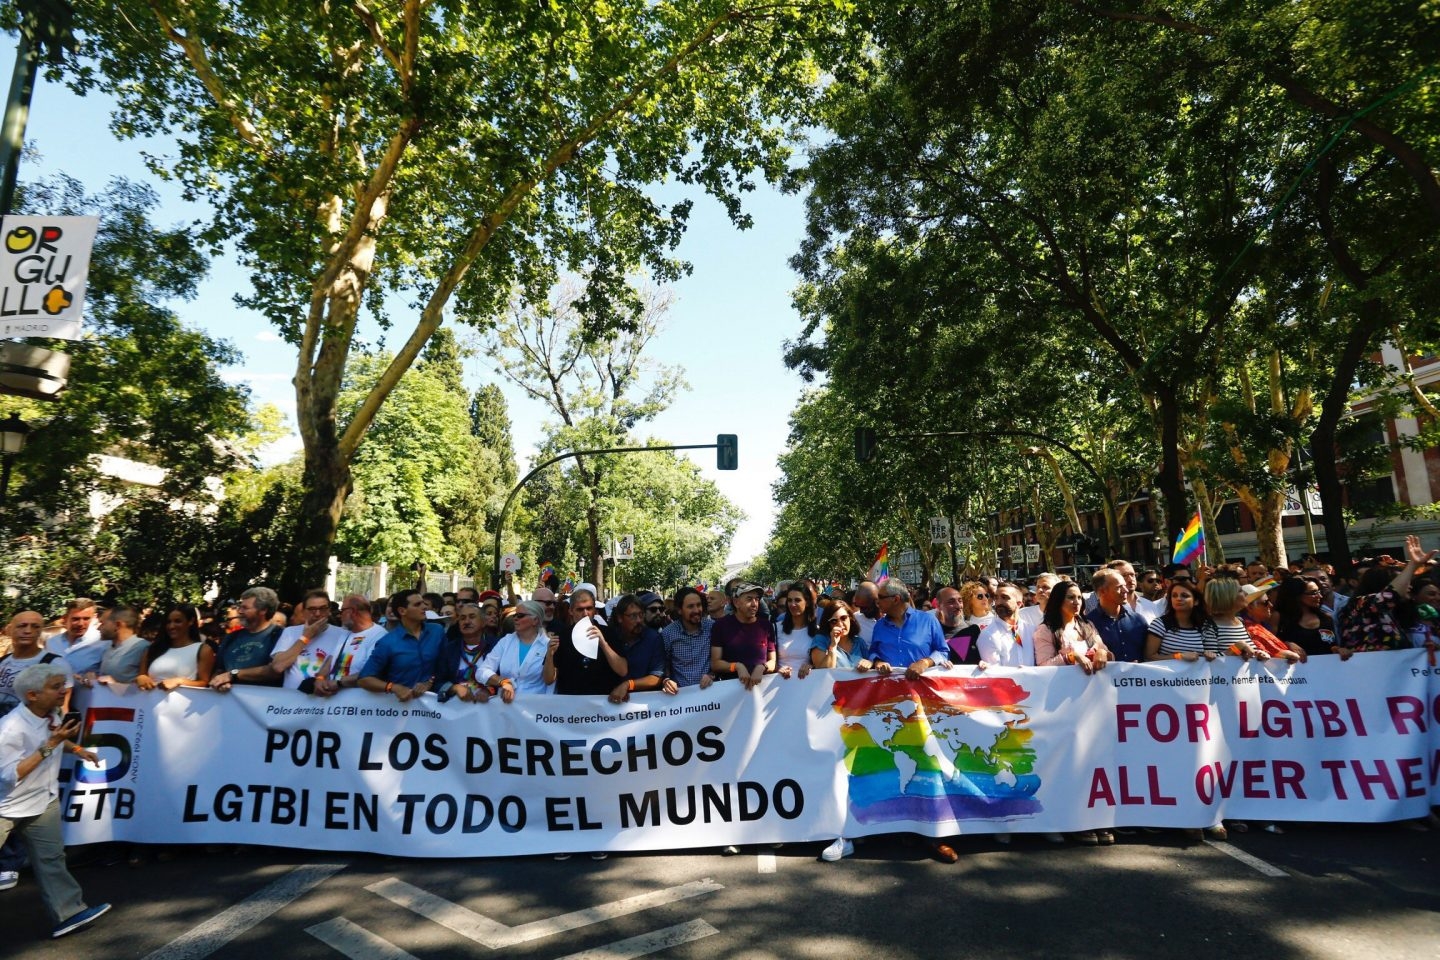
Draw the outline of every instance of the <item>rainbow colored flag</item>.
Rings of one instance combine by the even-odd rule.
[[[557,571],[553,564],[548,561],[540,563],[538,578],[542,583],[548,579],[557,578]]]
[[[867,575],[868,579],[878,584],[889,578],[890,574],[888,558],[888,542],[883,544]]]
[[[1199,510],[1177,538],[1172,557],[1172,563],[1186,564],[1203,552],[1205,545],[1204,530]]]

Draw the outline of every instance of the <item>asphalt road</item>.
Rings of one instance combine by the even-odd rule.
[[[981,837],[959,841],[960,862],[951,866],[930,860],[926,847],[884,837],[861,843],[855,858],[834,864],[818,862],[819,845],[806,844],[723,857],[711,851],[615,856],[603,862],[543,858],[416,860],[254,848],[211,855],[184,849],[170,862],[101,865],[89,847],[71,851],[89,902],[112,901],[116,908],[95,927],[54,943],[29,873],[17,888],[0,894],[0,956],[17,959],[276,960],[445,960],[499,954],[520,960],[616,960],[621,957],[706,958],[988,957],[1105,958],[1436,958],[1440,952],[1440,834],[1381,825],[1360,827],[1298,826],[1281,836],[1255,832],[1231,836],[1230,848],[1253,858],[1247,862],[1209,844],[1187,845],[1172,835],[1136,834],[1108,848],[1053,847],[1037,837],[1019,837],[1007,848]]]

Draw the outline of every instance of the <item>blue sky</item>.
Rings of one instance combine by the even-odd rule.
[[[689,229],[678,253],[693,264],[693,274],[674,286],[676,298],[667,329],[653,341],[652,357],[661,363],[683,367],[691,388],[646,430],[675,443],[712,443],[717,432],[739,435],[739,471],[716,472],[713,451],[696,451],[693,459],[749,517],[736,534],[730,561],[748,560],[762,549],[774,515],[770,486],[778,477],[775,459],[784,448],[788,417],[801,392],[801,381],[781,362],[782,343],[798,334],[800,322],[789,301],[796,278],[786,262],[799,246],[803,230],[802,200],[763,185],[746,200],[755,225],[744,233],[733,228],[720,205],[698,193]],[[80,99],[61,86],[39,81],[25,138],[29,150],[19,173],[22,181],[62,171],[81,180],[90,191],[100,189],[111,177],[122,176],[151,185],[162,196],[161,223],[188,221],[205,216],[205,209],[185,202],[175,187],[157,180],[143,167],[142,152],[169,154],[164,142],[117,141],[109,132],[110,100],[96,96]],[[249,287],[245,273],[223,257],[216,260],[197,300],[177,305],[184,319],[236,344],[245,356],[244,364],[227,375],[250,386],[258,402],[274,402],[293,419],[293,353],[280,342],[264,319],[233,304],[232,295]],[[523,467],[540,434],[546,411],[501,381],[510,405],[517,450]],[[467,374],[470,389],[496,378],[489,357],[472,357]],[[298,449],[298,436],[270,451],[276,460]]]

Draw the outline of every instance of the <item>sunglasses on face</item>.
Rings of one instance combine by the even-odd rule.
[[[656,605],[645,608],[647,612],[663,612],[664,607],[660,605]]]

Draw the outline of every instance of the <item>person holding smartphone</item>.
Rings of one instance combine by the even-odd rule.
[[[109,910],[111,904],[85,905],[81,889],[67,868],[58,797],[61,760],[66,751],[93,763],[98,757],[74,743],[82,725],[76,713],[60,719],[56,714],[66,696],[67,672],[56,664],[42,663],[27,667],[14,681],[23,704],[0,721],[0,844],[13,832],[23,838],[28,848],[35,877],[40,887],[42,901],[53,922],[52,937],[57,938],[87,926]]]

